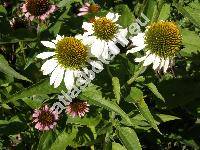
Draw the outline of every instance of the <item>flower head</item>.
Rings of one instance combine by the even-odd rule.
[[[122,45],[124,46],[128,44],[130,42],[126,39],[127,31],[128,33],[127,29],[122,29],[122,27],[118,24],[115,22],[118,21],[119,16],[118,14],[110,13],[109,13],[105,16],[107,17],[96,17],[91,23],[87,22],[84,22],[82,26],[82,28],[86,31],[83,36],[85,38],[82,40],[86,40],[90,42],[88,43],[91,44],[91,53],[98,58],[108,59],[109,51],[110,51],[115,55],[119,53],[120,51],[116,44],[118,42]]]
[[[72,101],[68,102],[68,104],[66,108],[66,113],[72,116],[72,117],[76,117],[77,116],[81,117],[85,116],[86,113],[89,112],[89,105],[86,101],[82,101],[78,99],[73,99]]]
[[[99,11],[100,7],[98,4],[92,4],[86,3],[83,5],[84,6],[79,9],[80,12],[76,15],[78,16],[82,16],[85,15],[89,13],[97,13]]]
[[[145,48],[146,50],[146,55],[140,58],[136,58],[135,60],[136,62],[140,62],[144,61],[143,65],[146,66],[151,65],[149,64],[153,63],[153,69],[155,70],[159,70],[163,68],[164,72],[166,72],[169,67],[173,65],[173,60],[176,55],[180,50],[182,42],[182,39],[180,31],[177,26],[174,22],[164,21],[160,21],[149,26],[145,33],[146,34],[140,33],[136,36],[131,38],[133,44],[137,46],[131,50],[130,50],[126,53],[133,53]]]
[[[33,120],[33,123],[35,123],[35,128],[41,131],[49,130],[54,128],[56,126],[57,122],[56,122],[58,119],[58,115],[56,111],[54,111],[46,105],[45,106],[39,109],[36,109],[33,114],[32,116]]]
[[[49,15],[55,11],[56,11],[56,7],[55,5],[51,5],[49,2],[49,0],[26,0],[22,7],[22,10],[25,14],[26,18],[32,21],[35,18],[37,18],[41,20],[44,20],[49,17]]]
[[[65,85],[68,90],[71,90],[75,84],[75,79],[77,79],[81,76],[79,75],[85,71],[83,70],[87,70],[87,66],[90,64],[92,66],[102,69],[102,66],[99,66],[95,61],[91,61],[89,60],[90,56],[90,49],[89,45],[88,45],[81,40],[83,36],[79,35],[75,37],[66,37],[58,35],[57,35],[56,39],[51,42],[47,41],[42,41],[41,43],[45,46],[54,49],[54,52],[44,52],[36,56],[39,58],[44,59],[51,58],[45,62],[42,66],[41,70],[42,70],[44,75],[46,75],[51,74],[50,81],[50,85],[54,84],[54,87],[57,88],[61,83],[64,76],[64,79]]]

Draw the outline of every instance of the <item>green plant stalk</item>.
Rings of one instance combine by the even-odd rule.
[[[146,68],[145,66],[141,65],[140,69],[130,78],[127,82],[128,85],[132,84],[139,76]]]

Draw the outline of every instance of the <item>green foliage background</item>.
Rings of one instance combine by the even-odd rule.
[[[18,17],[21,13],[20,7],[23,1],[13,0],[11,7],[4,7],[4,1],[0,0],[0,5],[0,149],[23,149],[54,150],[77,149],[113,150],[168,149],[200,149],[200,49],[200,0],[165,0],[100,0],[94,1],[101,6],[101,11],[97,14],[92,14],[82,17],[76,17],[78,6],[84,3],[80,0],[52,0],[53,3],[59,5],[59,10],[45,22],[32,21],[29,27],[20,28],[13,30],[10,26],[9,21],[14,17]],[[135,18],[140,18],[142,12],[153,22],[160,20],[170,20],[176,22],[180,27],[183,39],[183,47],[176,59],[176,63],[173,69],[166,74],[156,74],[151,67],[145,68],[134,62],[134,58],[140,54],[132,54],[126,55],[127,48],[121,48],[121,52],[109,65],[105,65],[104,69],[101,73],[97,74],[94,80],[79,96],[80,99],[88,101],[90,105],[90,112],[83,118],[72,118],[63,112],[60,118],[56,129],[48,132],[39,132],[35,129],[31,121],[31,117],[33,110],[47,104],[51,105],[58,100],[58,96],[62,90],[66,91],[65,87],[61,86],[56,89],[49,85],[49,76],[43,76],[40,70],[42,63],[40,60],[36,59],[36,55],[46,50],[39,41],[44,40],[50,40],[55,38],[57,34],[71,36],[83,32],[81,28],[83,21],[87,21],[91,17],[95,15],[101,16],[110,11],[117,12],[121,15],[118,23],[124,27],[128,27],[135,22]],[[16,137],[19,133],[21,137],[20,141]]]

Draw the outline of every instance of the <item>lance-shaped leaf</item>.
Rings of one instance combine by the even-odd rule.
[[[129,127],[122,127],[118,126],[117,129],[118,135],[123,144],[126,148],[128,150],[142,150],[139,140],[137,137],[137,136],[134,130]]]
[[[4,100],[4,104],[6,102],[10,102],[20,99],[31,96],[36,95],[47,94],[56,93],[60,93],[62,87],[57,88],[57,89],[50,85],[49,80],[50,79],[44,79],[37,83],[32,86],[31,86],[20,91],[12,95],[5,101]]]
[[[120,86],[119,79],[117,77],[113,77],[112,79],[113,91],[114,92],[117,103],[119,103],[120,99],[121,91],[120,90]]]
[[[102,93],[98,90],[97,91],[97,87],[93,85],[91,85],[83,91],[83,92],[80,96],[81,98],[86,99],[91,103],[98,106],[102,107],[108,110],[113,111],[117,114],[119,114],[126,123],[127,125],[132,126],[133,126],[131,121],[129,117],[117,104],[102,97]],[[132,129],[131,128],[131,133],[133,138],[132,139],[134,140],[130,141],[130,142],[134,143],[134,147],[141,149],[141,146],[137,136],[134,130]]]
[[[164,102],[165,102],[165,100],[161,94],[159,92],[157,88],[153,83],[149,83],[148,85],[147,83],[147,87],[154,93],[156,97],[160,99]]]
[[[3,72],[3,73],[13,77],[17,79],[25,80],[31,82],[30,80],[17,72],[12,68],[10,67],[7,61],[2,54],[1,56],[0,54],[0,71]]]
[[[139,111],[142,115],[149,123],[152,127],[160,133],[160,132],[157,126],[156,122],[151,113],[147,105],[144,100],[143,92],[139,89],[135,87],[132,87],[130,93],[130,94],[126,99],[127,101],[135,104]]]

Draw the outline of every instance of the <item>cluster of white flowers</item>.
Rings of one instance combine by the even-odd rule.
[[[42,66],[41,70],[42,70],[44,75],[51,74],[50,80],[50,84],[57,88],[61,83],[64,77],[64,82],[67,89],[71,90],[76,83],[75,80],[79,80],[80,74],[88,72],[88,67],[93,66],[96,68],[100,69],[104,66],[99,65],[96,60],[98,59],[104,61],[109,58],[110,53],[116,55],[121,51],[116,45],[116,43],[120,43],[123,46],[127,45],[128,41],[126,37],[128,32],[128,29],[123,29],[120,25],[116,23],[120,15],[112,13],[108,13],[105,17],[96,17],[93,23],[85,22],[83,23],[82,27],[85,31],[84,35],[78,35],[74,37],[66,37],[58,35],[55,40],[49,41],[40,41],[44,46],[49,48],[54,49],[54,52],[44,52],[37,55],[37,58],[48,59]]]

